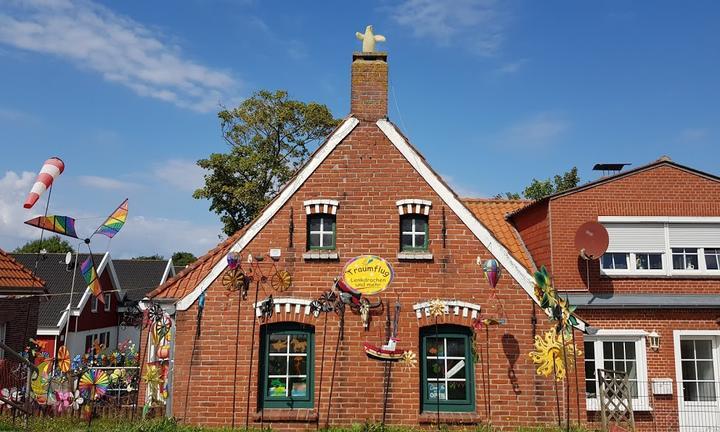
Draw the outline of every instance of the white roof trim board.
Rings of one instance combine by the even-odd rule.
[[[280,193],[274,201],[270,204],[230,250],[232,252],[241,252],[302,185],[344,138],[360,123],[355,117],[349,117],[319,149],[298,174]],[[206,277],[202,279],[195,289],[189,294],[176,303],[177,310],[187,310],[210,284],[220,275],[227,265],[227,260],[223,256],[215,265]]]
[[[535,283],[533,277],[479,221],[431,169],[423,159],[388,120],[380,119],[375,123],[391,142],[420,175],[461,220],[526,292],[529,297],[539,305],[539,300],[535,297],[534,290]],[[267,208],[231,249],[234,253],[241,251],[258,233],[301,186],[344,138],[358,125],[359,121],[353,117],[349,117],[317,152],[294,179]],[[226,259],[222,257],[191,293],[177,302],[177,310],[187,310],[221,273],[227,265]],[[577,328],[584,332],[587,325],[581,320]]]

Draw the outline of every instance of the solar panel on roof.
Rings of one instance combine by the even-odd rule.
[[[620,171],[626,166],[632,164],[628,163],[599,163],[594,165],[593,170],[596,171]]]

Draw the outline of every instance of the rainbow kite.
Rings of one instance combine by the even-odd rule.
[[[88,286],[88,288],[99,301],[104,304],[104,299],[102,295],[102,290],[97,275],[91,255],[89,255],[81,264],[81,272]]]
[[[73,238],[78,238],[75,228],[75,218],[64,216],[50,215],[52,216],[40,216],[24,222],[26,224]]]
[[[121,203],[121,204],[106,220],[95,232],[94,234],[101,234],[107,236],[108,238],[112,238],[116,235],[126,222],[128,211],[128,198]]]

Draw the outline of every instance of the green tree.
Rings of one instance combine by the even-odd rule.
[[[134,260],[165,260],[164,256],[161,255],[156,253],[156,254],[151,255],[147,256],[137,256],[130,259]]]
[[[573,167],[572,169],[560,175],[556,175],[552,178],[541,180],[533,178],[532,182],[523,191],[522,196],[527,199],[538,200],[549,195],[576,187],[580,183],[577,167]],[[498,194],[495,198],[502,199],[521,199],[521,194],[514,192],[507,192],[504,194]]]
[[[297,171],[308,158],[310,147],[317,144],[329,134],[339,123],[325,105],[311,102],[306,103],[289,99],[286,91],[280,90],[273,92],[262,90],[243,102],[233,110],[223,109],[218,114],[222,136],[230,146],[229,153],[213,153],[206,159],[198,160],[198,165],[208,171],[205,177],[205,186],[195,191],[192,195],[197,199],[207,199],[211,201],[210,209],[220,215],[226,235],[231,235],[251,221],[279,190]]]
[[[196,261],[197,259],[192,253],[188,252],[179,251],[172,254],[172,260],[174,265],[184,267],[191,263]]]
[[[30,241],[12,251],[15,253],[38,253],[42,249],[49,253],[59,253],[74,252],[74,250],[70,243],[56,235],[42,240],[42,244],[40,240]]]

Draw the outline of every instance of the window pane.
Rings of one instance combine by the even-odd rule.
[[[687,254],[686,257],[686,269],[699,269],[698,261],[698,257],[697,253],[693,253],[695,254]]]
[[[603,342],[603,349],[604,357],[606,358],[610,358],[610,359],[614,358],[613,353],[613,348],[612,350],[613,345],[612,342]]]
[[[448,382],[448,400],[462,400],[466,399],[466,382]]]
[[[708,361],[697,361],[697,374],[699,380],[714,380],[713,360]]]
[[[637,379],[637,373],[636,362],[627,362],[625,367],[628,374],[629,379]]]
[[[290,378],[290,397],[303,397],[307,396],[307,378],[303,377],[304,378],[300,378],[294,377],[296,378]]]
[[[306,375],[307,367],[307,356],[291,356],[290,359],[290,367],[291,369],[289,375]]]
[[[401,231],[404,232],[410,232],[412,229],[412,218],[407,216],[403,216],[402,218],[401,216]]]
[[[622,342],[614,342],[614,354],[613,358],[618,359],[623,359],[625,358],[624,349],[625,344]]]
[[[613,363],[613,361],[609,361],[607,360],[603,362],[605,363],[604,364],[603,368],[609,370],[614,370]]]
[[[441,360],[433,359],[426,359],[426,363],[427,377],[432,379],[439,378],[444,378],[444,360],[440,359]]]
[[[697,379],[695,368],[695,363],[692,361],[682,361],[682,377],[684,381]]]
[[[268,396],[273,397],[283,397],[287,396],[286,382],[286,378],[268,378]]]
[[[692,340],[681,340],[681,358],[684,359],[693,359],[694,357],[694,344]]]
[[[309,219],[309,230],[312,231],[320,231],[321,217],[317,216],[310,216]]]
[[[447,342],[448,356],[453,357],[465,357],[465,348],[464,339],[460,338],[447,338]]]
[[[614,258],[614,263],[615,269],[628,269],[627,258],[627,254],[613,254]]]
[[[601,261],[601,265],[603,269],[611,269],[613,268],[613,264],[612,255],[608,253],[607,253],[602,256]]]
[[[432,401],[438,399],[438,392],[437,394],[438,387],[438,383],[428,383],[428,399]],[[441,382],[439,385],[439,389],[440,393],[439,396],[439,400],[442,401],[447,400],[446,394],[445,392],[446,388],[445,383]]]
[[[453,379],[465,378],[465,371],[466,367],[464,360],[447,360],[447,378],[455,378]]]
[[[285,375],[287,372],[286,368],[287,364],[287,357],[283,356],[270,356],[268,359],[268,375]]]
[[[443,339],[437,339],[433,337],[428,337],[426,343],[427,351],[426,356],[432,356],[443,355]]]
[[[685,269],[684,256],[682,255],[673,254],[673,269],[680,270]]]
[[[585,341],[584,343],[585,359],[588,360],[593,359],[595,358],[594,349],[594,342],[590,341]]]
[[[290,339],[290,352],[295,353],[307,353],[307,335],[292,335]]]
[[[596,375],[595,365],[594,361],[586,361],[585,366],[585,378],[589,380],[595,380],[595,373]]]
[[[333,234],[331,233],[327,234],[323,234],[323,238],[322,245],[324,247],[329,247],[333,246]]]
[[[403,234],[401,237],[401,245],[403,248],[407,247],[411,247],[413,246],[412,239],[413,239],[412,235],[408,234]]]
[[[589,398],[597,398],[596,382],[593,380],[587,380],[586,383],[586,397]]]
[[[649,257],[650,269],[661,269],[663,268],[662,263],[662,254],[650,254]]]
[[[425,232],[427,228],[427,221],[425,218],[421,217],[417,217],[416,219],[415,217],[415,231],[418,232]]]
[[[631,342],[627,342],[624,344],[625,350],[625,358],[629,360],[634,360],[636,359],[635,348],[635,343]]]
[[[698,383],[698,395],[700,401],[715,401],[716,399],[715,387],[715,383]]]
[[[712,340],[695,340],[695,354],[697,359],[712,359]]]
[[[277,353],[281,352],[283,353],[287,352],[288,345],[287,344],[287,339],[288,339],[287,335],[280,335],[272,334],[269,338],[269,353]]]
[[[684,382],[683,385],[683,395],[685,401],[698,401],[698,390],[697,383],[693,382]]]
[[[312,247],[319,247],[320,245],[320,235],[319,233],[317,234],[310,234],[309,239],[309,246]]]
[[[710,270],[717,270],[719,269],[718,262],[718,255],[708,254],[707,255],[707,251],[705,255],[707,269]]]

